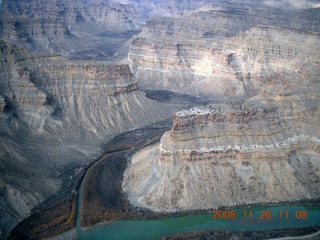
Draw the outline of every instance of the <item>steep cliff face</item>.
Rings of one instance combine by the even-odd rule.
[[[131,164],[125,173],[124,188],[133,204],[157,211],[173,211],[197,209],[204,209],[256,203],[267,203],[285,201],[294,201],[319,198],[320,164],[319,158],[320,154],[319,117],[318,91],[311,91],[312,99],[306,99],[304,95],[288,94],[285,98],[291,98],[291,105],[279,96],[274,99],[269,99],[268,103],[240,101],[229,102],[225,104],[215,105],[178,112],[175,116],[172,129],[163,136],[160,144],[141,151],[132,157]]]
[[[115,58],[125,58],[128,47],[128,41],[135,32],[139,31],[143,22],[138,12],[132,6],[105,2],[103,5],[101,2],[81,1],[3,1],[1,6],[0,29],[0,38],[25,47],[36,52],[55,53],[59,53],[68,58],[109,60]]]
[[[191,0],[169,0],[165,1],[135,0],[124,0],[120,2],[122,3],[132,5],[144,16],[157,17],[181,17],[186,15],[193,11],[205,6],[211,5],[212,1],[208,0],[199,0],[195,1]],[[113,0],[110,2],[118,2],[117,0]]]
[[[100,148],[101,144],[117,134],[144,126],[172,116],[177,107],[156,102],[145,97],[145,93],[139,90],[134,82],[128,65],[114,63],[91,61],[70,61],[56,55],[33,55],[26,51],[4,41],[0,41],[0,62],[2,70],[0,74],[0,160],[0,205],[1,215],[0,226],[5,236],[12,225],[28,215],[32,209],[60,191],[67,189],[78,175],[82,166],[102,152]]]
[[[68,61],[56,55],[31,55],[15,46],[1,41],[1,63],[4,70],[1,74],[1,94],[7,113],[14,112],[20,120],[27,124],[31,128],[42,134],[60,133],[72,128],[71,132],[80,134],[80,132],[99,138],[105,138],[106,134],[113,135],[123,130],[121,126],[130,129],[140,126],[141,121],[155,121],[165,110],[152,114],[145,119],[141,119],[135,114],[130,114],[133,107],[138,114],[151,113],[155,102],[145,98],[145,94],[139,90],[134,82],[128,65],[101,62]],[[138,102],[137,106],[132,106]]]
[[[87,163],[102,153],[100,146],[117,134],[139,128],[170,117],[181,108],[172,104],[159,103],[148,98],[139,88],[169,90],[214,99],[227,103],[195,108],[175,113],[172,129],[163,136],[160,144],[146,148],[134,155],[125,176],[124,188],[133,204],[159,211],[174,211],[253,203],[264,203],[319,198],[320,163],[319,134],[319,9],[306,9],[317,5],[305,0],[306,5],[292,6],[288,0],[286,6],[278,9],[274,1],[255,3],[251,1],[208,1],[177,0],[167,1],[128,0],[121,1],[89,0],[65,1],[57,0],[4,0],[1,5],[0,22],[0,232],[0,238],[5,238],[12,227],[47,201],[58,202],[65,196]],[[227,101],[221,97],[252,98],[247,101]],[[200,103],[209,101],[193,97]],[[129,64],[127,58],[130,43]],[[141,34],[131,39],[142,30]]]
[[[247,98],[252,97],[249,101],[230,101],[224,104],[212,105],[179,112],[175,115],[172,129],[163,135],[160,144],[144,149],[133,156],[125,174],[123,187],[132,203],[137,206],[146,207],[155,211],[173,211],[203,209],[257,203],[266,203],[320,198],[319,181],[319,104],[319,22],[313,18],[318,9],[298,10],[291,12],[281,9],[259,7],[255,9],[250,5],[234,5],[216,4],[199,10],[180,19],[169,18],[150,20],[141,33],[133,42],[129,54],[130,66],[139,83],[146,89],[170,89],[221,100],[223,96]]]
[[[130,66],[133,73],[141,86],[146,89],[165,89],[208,97],[227,96],[250,96],[258,94],[262,87],[268,92],[276,89],[283,88],[285,84],[289,84],[296,78],[302,75],[309,78],[313,71],[317,72],[317,54],[319,47],[319,21],[308,17],[308,14],[314,16],[319,10],[314,9],[289,12],[277,9],[262,7],[255,9],[250,5],[230,5],[216,4],[205,10],[201,9],[183,18],[168,18],[156,19],[148,21],[142,32],[133,42],[130,48],[129,56]]]

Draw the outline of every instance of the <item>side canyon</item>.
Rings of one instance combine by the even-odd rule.
[[[229,0],[214,1],[204,0],[198,1],[96,0],[92,1],[2,0],[0,8],[0,239],[18,239],[17,229],[21,232],[28,228],[33,239],[52,237],[74,227],[79,188],[83,180],[84,192],[82,199],[80,223],[86,227],[110,218],[108,206],[112,187],[121,192],[121,201],[142,218],[144,213],[171,214],[253,204],[297,203],[303,201],[319,202],[320,196],[320,89],[320,7],[317,1],[251,1]],[[36,222],[53,215],[50,223]],[[127,153],[112,153],[128,148]],[[110,156],[117,156],[107,163]]]

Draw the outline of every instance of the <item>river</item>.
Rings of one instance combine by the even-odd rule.
[[[150,220],[115,220],[107,224],[100,223],[87,230],[80,229],[80,210],[82,194],[82,184],[79,190],[76,224],[76,230],[78,235],[81,240],[110,240],[115,239],[119,240],[138,239],[158,239],[164,236],[180,232],[188,232],[202,230],[213,230],[217,229],[238,230],[254,230],[261,229],[284,228],[311,226],[320,226],[320,206],[296,206],[292,205],[274,206],[260,206],[241,208],[234,208],[225,210],[216,214],[216,219],[213,219],[214,214],[203,214],[179,217],[166,218]]]
[[[213,230],[217,229],[240,230],[255,230],[260,229],[283,228],[310,226],[320,226],[320,207],[312,206],[275,206],[271,207],[234,208],[238,217],[233,220],[220,219],[212,220],[213,214],[205,214],[172,218],[168,218],[152,220],[115,220],[108,224],[99,224],[84,232],[77,223],[77,233],[81,240],[92,240],[97,239],[101,240],[122,239],[158,239],[164,236],[180,232],[188,232],[200,230]],[[270,210],[272,215],[271,219],[260,219],[261,215],[261,211],[267,211]],[[297,219],[303,211],[307,212],[307,219]],[[246,211],[247,218],[244,218],[244,211]],[[280,219],[280,211],[282,211],[282,219]],[[285,211],[289,211],[287,217]],[[250,212],[252,210],[252,217],[251,219]]]
[[[204,214],[148,220],[115,220],[107,224],[98,224],[85,231],[80,228],[80,209],[82,197],[82,183],[79,190],[77,208],[76,227],[77,233],[81,240],[127,239],[158,239],[164,236],[180,232],[189,232],[203,230],[214,230],[218,229],[237,230],[252,230],[265,229],[286,228],[312,226],[320,226],[320,205],[314,206],[296,206],[292,205],[272,206],[260,206],[241,208],[233,208],[216,213],[216,219],[213,220],[214,214]],[[132,145],[128,144],[128,140],[134,139],[134,146],[142,147],[145,139],[149,139],[148,144],[156,141],[156,137],[167,128],[166,124],[158,130],[150,129],[142,129],[116,137],[109,145],[109,150],[121,151]],[[154,141],[149,140],[154,138]]]

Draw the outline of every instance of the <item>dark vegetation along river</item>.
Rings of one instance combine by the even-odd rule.
[[[233,235],[243,237],[237,239],[267,239],[264,237],[280,237],[294,235],[312,234],[320,230],[320,207],[318,203],[302,205],[259,206],[221,210],[213,213],[203,212],[172,214],[165,213],[159,214],[131,206],[121,189],[122,177],[127,165],[128,157],[140,148],[157,142],[165,131],[170,127],[170,119],[153,126],[117,136],[105,146],[107,154],[92,166],[87,172],[79,191],[76,226],[77,233],[80,238],[86,240],[101,239],[158,239],[173,234],[191,232],[198,234],[201,230],[200,236],[206,236],[218,233],[217,239],[232,239]],[[117,218],[129,220],[115,220],[105,223],[101,223]],[[89,227],[84,231],[79,225]],[[186,235],[184,239],[188,239],[191,235]],[[216,230],[210,234],[209,230]],[[175,235],[167,239],[178,237]]]
[[[97,225],[86,231],[82,231],[78,224],[77,227],[77,232],[80,238],[86,240],[101,239],[158,239],[165,236],[179,232],[192,232],[202,230],[217,230],[221,229],[232,230],[247,230],[243,235],[248,237],[245,239],[253,239],[251,236],[258,233],[249,230],[259,230],[272,229],[270,236],[276,237],[283,236],[294,231],[293,227],[319,226],[320,210],[319,206],[275,206],[273,207],[263,207],[241,208],[232,209],[238,214],[237,219],[222,219],[212,220],[213,214],[205,214],[150,220],[116,220],[108,224],[102,225]],[[319,230],[316,228],[302,228],[300,232],[296,230],[297,234],[299,233],[304,234]],[[273,216],[269,219],[260,219],[262,211],[270,211]],[[297,219],[300,213],[304,213],[307,212],[308,217],[305,219]],[[244,211],[248,214],[252,211],[252,218],[244,218]],[[258,239],[263,239],[267,232],[261,232]],[[284,230],[283,234],[279,231],[273,229],[283,228]],[[284,215],[285,211],[288,211],[288,218]],[[292,231],[285,232],[289,227]],[[283,215],[281,220],[280,215],[281,210]],[[319,234],[317,239],[320,239]]]
[[[105,145],[103,155],[84,168],[79,175],[78,179],[68,191],[69,196],[60,195],[61,200],[52,198],[53,203],[44,204],[36,213],[25,219],[14,228],[9,239],[40,239],[55,236],[72,228],[76,227],[77,233],[80,239],[158,239],[168,235],[167,239],[187,239],[197,236],[204,238],[223,239],[263,239],[287,236],[296,236],[315,233],[320,230],[320,206],[319,201],[295,206],[289,204],[276,206],[259,206],[243,208],[230,209],[214,213],[208,210],[204,211],[177,213],[154,213],[146,209],[137,208],[131,205],[122,190],[122,179],[130,156],[143,147],[153,144],[159,141],[164,132],[170,129],[172,125],[172,119],[168,119],[141,129],[118,135]],[[160,101],[168,100],[188,107],[198,99],[190,99],[183,96],[177,96],[168,92],[157,95],[157,92],[148,92],[148,96]],[[320,235],[315,235],[312,239],[320,239]]]

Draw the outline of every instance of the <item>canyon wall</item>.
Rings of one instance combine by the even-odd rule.
[[[187,15],[193,11],[205,6],[209,5],[213,2],[209,0],[199,0],[195,1],[191,0],[178,0],[180,1],[174,0],[160,1],[138,0],[125,0],[121,1],[122,4],[133,5],[141,15],[151,17],[181,17]],[[112,2],[120,2],[116,0],[112,0]]]
[[[141,30],[147,15],[144,14],[145,9],[133,5],[109,1],[6,1],[1,2],[0,27],[0,161],[0,238],[5,238],[12,227],[39,208],[43,204],[57,203],[63,199],[78,177],[85,165],[102,153],[102,146],[115,135],[145,126],[172,116],[173,112],[180,108],[175,106],[158,103],[147,98],[144,92],[140,91],[126,62],[130,39]]]
[[[317,76],[311,74],[318,71],[317,56],[319,49],[319,21],[309,16],[314,16],[320,11],[316,9],[288,11],[264,7],[254,9],[252,5],[241,4],[243,5],[218,3],[201,9],[181,18],[162,18],[152,19],[148,21],[140,34],[133,40],[129,53],[129,59],[131,70],[143,89],[164,89],[211,98],[225,96],[241,97],[258,95],[263,87],[267,91],[281,88],[302,76],[306,78]],[[275,85],[271,89],[270,82]]]
[[[1,161],[0,168],[0,209],[1,213],[0,226],[5,236],[13,225],[30,214],[34,208],[60,192],[65,192],[79,175],[83,166],[102,153],[101,145],[118,134],[145,126],[170,117],[179,107],[157,102],[147,98],[144,92],[139,90],[127,64],[92,61],[67,60],[58,55],[42,54],[34,54],[4,41],[0,41],[0,64],[2,70],[0,74],[0,154]]]
[[[315,16],[319,13],[319,9],[285,8],[276,8],[260,5],[219,2],[199,9],[180,18],[171,17],[150,19],[139,35],[133,40],[129,53],[130,68],[141,87],[147,89],[164,89],[203,97],[219,104],[209,104],[178,112],[174,117],[172,129],[164,134],[160,143],[141,150],[132,156],[124,177],[123,188],[132,204],[156,211],[169,211],[196,210],[250,204],[262,204],[320,199],[319,146],[319,73],[319,21]]]
[[[126,58],[129,45],[128,41],[135,33],[139,32],[144,21],[137,11],[130,5],[97,1],[42,1],[38,0],[32,1],[16,1],[6,0],[1,4],[0,27],[0,38],[13,43],[21,47],[25,47],[34,52],[49,53],[59,53],[66,57],[76,59],[95,59],[102,60],[121,59]]]
[[[82,132],[88,136],[93,136],[97,138],[105,137],[107,133],[114,135],[122,131],[122,125],[127,129],[134,129],[144,121],[151,122],[159,117],[165,110],[152,114],[145,119],[141,119],[135,114],[130,114],[133,107],[138,114],[153,112],[155,102],[145,98],[145,94],[138,90],[127,64],[112,64],[107,62],[69,61],[55,55],[30,55],[25,51],[2,41],[1,46],[2,52],[2,67],[1,95],[5,102],[5,113],[14,112],[18,118],[38,133],[57,134],[68,131],[72,132],[75,137]],[[137,106],[131,106],[138,102]],[[164,106],[163,103],[156,106]],[[123,114],[118,113],[123,111]]]
[[[132,157],[131,164],[126,171],[123,186],[130,200],[134,205],[151,209],[155,211],[173,211],[206,209],[249,204],[274,203],[286,201],[290,202],[320,198],[320,192],[319,184],[320,178],[320,151],[318,91],[310,91],[308,98],[303,94],[299,95],[292,93],[270,99],[266,102],[244,101],[231,101],[224,104],[212,105],[180,111],[175,115],[172,129],[164,134],[159,145],[155,145],[140,151]]]

